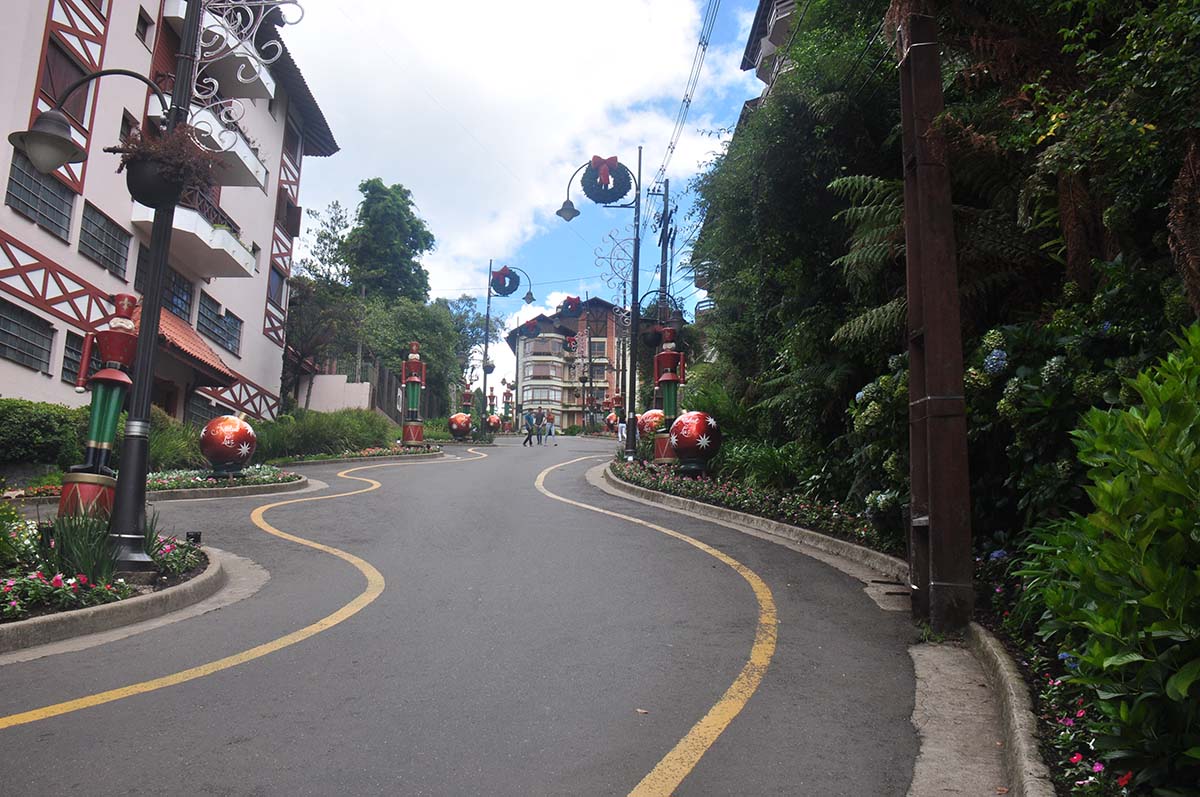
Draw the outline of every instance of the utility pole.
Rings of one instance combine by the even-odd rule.
[[[910,473],[911,495],[909,550],[913,615],[941,632],[963,629],[972,619],[974,598],[966,424],[959,297],[950,185],[944,137],[934,123],[944,110],[941,69],[934,18],[913,14],[898,38],[900,54],[909,357],[910,361]]]
[[[658,194],[663,197],[663,208],[659,242],[661,250],[660,269],[660,289],[658,307],[658,320],[660,325],[666,324],[669,316],[667,301],[669,282],[668,278],[670,243],[673,236],[671,232],[673,221],[673,214],[670,206],[669,185],[669,179],[664,179],[662,191]]]

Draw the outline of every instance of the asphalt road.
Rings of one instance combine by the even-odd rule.
[[[912,628],[905,613],[881,611],[848,576],[784,548],[712,524],[610,496],[589,485],[584,474],[614,450],[612,443],[564,438],[558,447],[522,448],[510,439],[457,460],[378,466],[353,474],[380,482],[381,488],[349,497],[282,505],[264,514],[274,528],[360,557],[383,574],[383,591],[361,611],[279,650],[179,684],[0,730],[0,791],[45,793],[279,795],[622,795],[630,793],[729,690],[750,657],[761,605],[746,578],[711,555],[661,531],[551,499],[534,488],[537,475],[552,465],[592,455],[546,474],[545,489],[576,501],[655,523],[731,556],[763,580],[778,611],[777,642],[760,684],[679,785],[663,795],[905,795],[918,748],[913,726]],[[162,522],[173,530],[203,529],[205,542],[259,562],[272,576],[258,593],[226,608],[89,649],[0,667],[0,718],[183,671],[270,642],[319,621],[362,595],[369,585],[362,572],[340,558],[266,534],[249,517],[255,507],[296,497],[352,492],[369,485],[336,476],[353,464],[304,468],[331,486],[320,493],[160,504]]]

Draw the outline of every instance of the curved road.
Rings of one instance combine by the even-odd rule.
[[[905,795],[918,745],[910,719],[915,684],[907,648],[914,635],[906,613],[881,611],[848,576],[785,548],[713,524],[611,496],[588,484],[585,473],[612,454],[611,442],[564,438],[558,447],[522,448],[513,440],[437,462],[307,467],[305,473],[330,484],[327,490],[291,496],[178,502],[159,505],[163,525],[178,533],[199,527],[207,543],[253,560],[271,573],[257,594],[219,610],[84,650],[0,666],[0,786],[59,794],[80,788],[110,794],[331,795],[628,795],[720,795]],[[269,652],[173,685],[5,728],[4,717],[178,673],[282,639]],[[363,565],[265,533],[250,517],[255,507],[283,503],[260,514],[278,531],[340,550]],[[357,600],[359,611],[288,638]],[[545,490],[608,514],[549,498],[534,485],[542,473]],[[764,599],[773,605],[772,640],[763,632]],[[708,716],[710,736],[688,736]],[[329,500],[289,501],[364,490],[380,487]]]

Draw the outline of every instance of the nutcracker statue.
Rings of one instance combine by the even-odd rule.
[[[489,389],[488,402],[488,413],[493,416],[496,412],[496,408],[497,398],[494,391],[494,386]]]
[[[512,402],[513,394],[512,390],[506,388],[503,394],[503,401],[504,409],[503,414],[506,420],[505,423],[506,431],[512,431]]]
[[[110,298],[116,308],[106,330],[88,333],[84,338],[75,388],[80,394],[90,387],[92,396],[84,463],[72,466],[64,476],[58,511],[60,515],[81,514],[98,511],[107,514],[111,512],[115,487],[114,473],[108,466],[112,453],[119,416],[132,381],[129,375],[132,370],[137,342],[133,314],[138,302],[137,297],[129,294],[118,294]],[[90,378],[88,374],[93,345],[98,346],[102,365]]]
[[[654,462],[661,464],[675,463],[677,461],[670,442],[670,429],[678,413],[678,387],[686,381],[684,355],[676,350],[676,330],[667,326],[662,331],[663,342],[661,351],[654,357],[654,375],[655,383],[661,394],[664,419],[663,427],[655,433],[654,444]]]
[[[424,443],[423,422],[420,416],[420,401],[421,391],[425,388],[426,366],[421,360],[419,352],[420,344],[414,341],[409,344],[410,352],[402,366],[402,380],[405,395],[404,418],[402,429],[402,444],[406,446],[417,446]]]

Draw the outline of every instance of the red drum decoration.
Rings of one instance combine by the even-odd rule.
[[[58,510],[60,516],[75,515],[96,515],[107,517],[111,514],[116,482],[114,478],[98,474],[84,473],[65,473],[63,477],[63,481]]]
[[[659,409],[651,409],[645,411],[639,416],[637,424],[641,435],[652,434],[665,423],[665,416],[663,411]]]
[[[493,433],[500,431],[502,423],[501,418],[498,416],[493,414],[488,416],[486,423],[487,430]]]
[[[468,439],[471,433],[471,416],[465,413],[459,412],[450,416],[448,422],[450,434],[457,440],[462,441]]]
[[[706,413],[692,410],[683,414],[676,419],[670,429],[670,444],[679,458],[682,469],[701,473],[719,450],[723,437],[715,419]]]
[[[200,443],[201,451],[218,473],[231,473],[239,471],[250,462],[256,447],[256,436],[251,426],[240,418],[230,415],[223,415],[209,421],[201,432]]]

